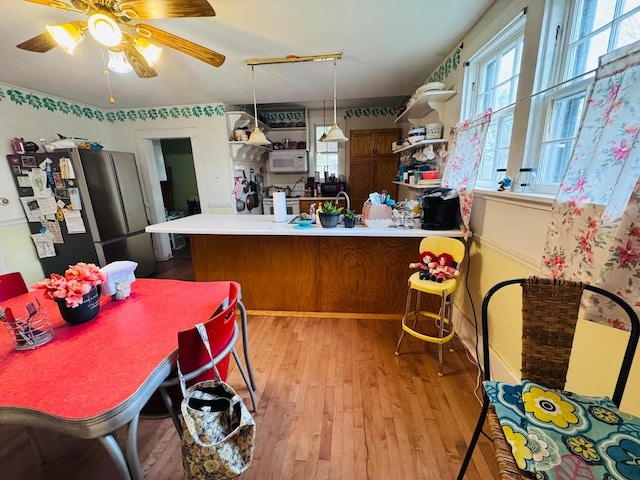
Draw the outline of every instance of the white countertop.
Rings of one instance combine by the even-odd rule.
[[[201,234],[224,235],[314,236],[347,237],[394,237],[401,238],[434,236],[463,237],[460,229],[450,230],[423,230],[419,228],[408,229],[391,227],[385,228],[369,228],[359,224],[354,228],[344,228],[343,224],[335,228],[324,228],[319,225],[313,225],[307,228],[296,228],[294,224],[273,222],[273,215],[228,215],[198,214],[170,221],[152,225],[146,227],[146,232],[153,233]],[[296,215],[290,215],[287,220],[292,220]]]

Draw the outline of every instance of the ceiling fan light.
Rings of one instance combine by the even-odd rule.
[[[149,67],[150,67],[157,63],[162,53],[162,48],[156,46],[143,37],[137,37],[133,40],[133,44],[136,49],[145,59]]]
[[[114,50],[110,49],[108,52],[109,58],[107,68],[111,71],[115,73],[129,73],[134,69],[127,59],[125,53],[121,50]]]
[[[320,141],[325,142],[344,142],[348,141],[348,139],[340,128],[337,124],[333,124],[331,128],[327,133],[324,139],[320,139]]]
[[[104,14],[97,13],[90,16],[88,20],[88,28],[94,39],[103,45],[109,47],[114,47],[120,44],[122,40],[122,32],[114,19]]]
[[[65,23],[67,24],[55,25],[46,25],[45,28],[58,44],[62,48],[69,54],[73,54],[76,47],[83,39],[83,29],[79,27],[76,23]]]

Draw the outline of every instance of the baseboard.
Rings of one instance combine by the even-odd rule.
[[[465,346],[470,355],[477,361],[476,352],[476,333],[473,319],[466,318],[458,307],[453,309],[452,319],[458,338]],[[515,383],[520,381],[520,377],[513,372],[501,359],[490,346],[489,348],[491,369],[491,379],[506,382]],[[482,350],[482,340],[481,325],[478,323],[478,344],[477,353],[480,358],[480,365],[483,361]]]

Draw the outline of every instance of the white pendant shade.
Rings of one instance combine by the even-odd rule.
[[[259,127],[256,126],[251,133],[249,138],[246,143],[256,145],[270,145],[271,143],[266,137]]]
[[[337,110],[336,103],[337,99],[336,86],[336,58],[334,58],[334,80],[333,85],[334,93],[333,97],[334,109],[334,119],[333,124],[331,128],[324,138],[322,138],[318,141],[325,142],[345,142],[349,140],[344,134],[340,128],[337,123]]]
[[[258,125],[258,119],[256,97],[255,84],[255,80],[254,65],[251,65],[252,77],[253,96],[254,102],[254,108],[255,126],[247,142],[248,144],[259,145],[270,145],[271,143],[266,137],[264,133],[260,129]]]
[[[320,141],[327,142],[344,142],[348,141],[348,139],[340,128],[337,124],[333,124],[331,128],[327,133],[325,137],[320,139]]]

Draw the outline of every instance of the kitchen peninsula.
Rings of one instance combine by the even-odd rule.
[[[352,229],[315,226],[308,228],[296,228],[292,223],[275,223],[270,215],[251,216],[200,214],[149,226],[145,230],[150,233],[175,233],[189,235],[196,281],[234,280],[241,283],[244,305],[253,310],[390,314],[400,314],[404,311],[407,279],[412,272],[407,265],[418,260],[420,239],[430,235],[462,237],[460,230],[432,231],[418,229],[386,228],[374,229],[359,225]]]

